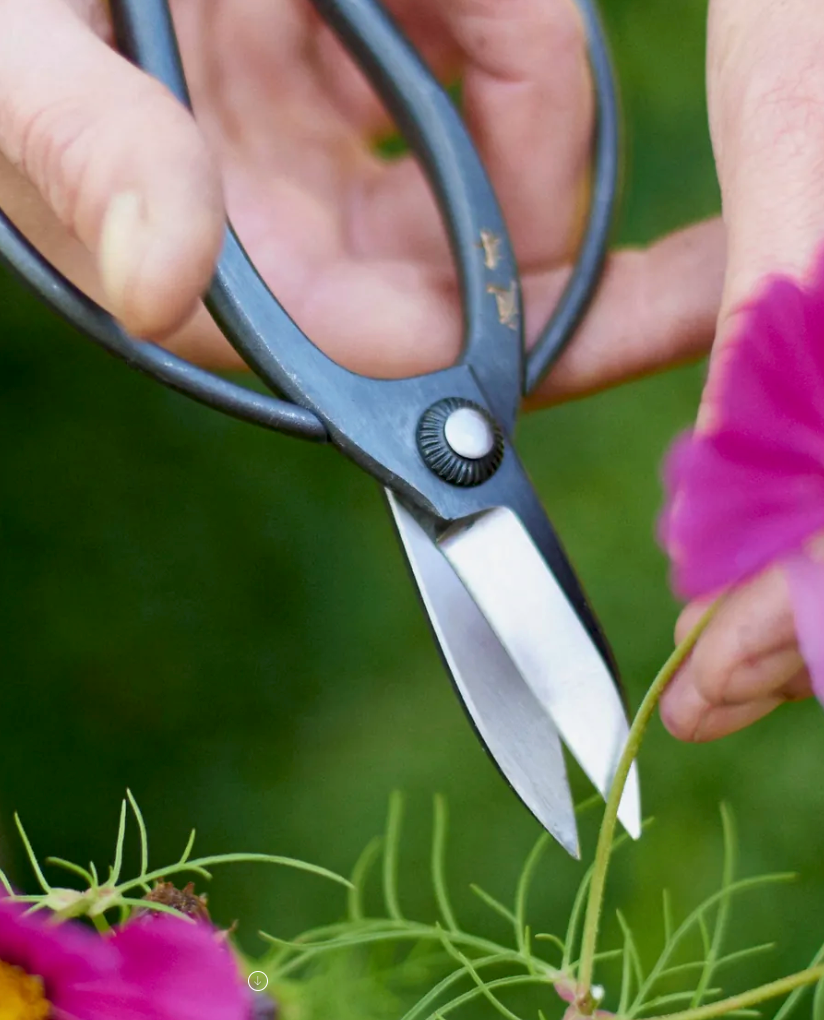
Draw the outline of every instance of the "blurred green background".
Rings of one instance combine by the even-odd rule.
[[[12,812],[20,809],[37,851],[82,861],[110,859],[120,797],[129,785],[147,814],[155,862],[174,859],[194,824],[203,853],[245,849],[289,854],[347,872],[363,844],[380,829],[391,789],[407,791],[409,820],[402,864],[405,906],[425,918],[434,917],[425,878],[431,795],[440,790],[450,798],[452,821],[450,872],[460,913],[479,924],[482,908],[462,891],[474,880],[506,899],[538,828],[501,780],[471,733],[431,644],[376,485],[334,453],[242,426],[161,389],[84,343],[8,279],[0,279],[0,478],[0,634],[2,686],[0,705],[0,857],[19,886],[32,884],[13,830]],[[611,895],[633,921],[647,955],[659,939],[660,889],[668,885],[680,913],[716,883],[720,865],[719,801],[726,798],[739,818],[743,873],[797,869],[799,883],[740,901],[733,922],[749,941],[778,939],[778,951],[742,975],[738,984],[802,967],[824,937],[824,866],[819,843],[824,804],[822,725],[817,708],[797,705],[714,747],[679,746],[656,721],[643,755],[644,807],[658,820],[640,846],[622,855]],[[520,426],[520,448],[614,644],[634,706],[669,650],[676,611],[652,529],[660,498],[658,467],[664,449],[694,414],[703,370],[694,367],[527,418]],[[718,208],[703,94],[704,2],[612,0],[603,6],[624,91],[628,164],[618,241],[639,243]],[[244,948],[258,952],[258,927],[286,936],[339,916],[343,900],[331,886],[284,871],[242,865],[219,872],[210,893],[214,915],[224,924],[239,916]],[[544,931],[563,925],[581,868],[553,849],[536,882],[532,916]]]

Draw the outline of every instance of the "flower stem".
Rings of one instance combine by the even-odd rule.
[[[696,1008],[690,1009],[660,1017],[651,1017],[650,1020],[713,1020],[734,1011],[752,1006],[767,1000],[785,995],[800,987],[813,984],[824,979],[824,965],[819,965],[734,996]]]
[[[662,693],[691,651],[715,612],[719,602],[715,602],[703,615],[697,624],[666,661],[647,692],[633,722],[611,786],[599,834],[582,937],[582,945],[578,978],[579,1010],[592,1014],[596,1005],[591,993],[595,956],[607,874],[620,801],[631,766],[636,757],[646,729]],[[679,1018],[686,1020],[687,1014],[678,1014]]]

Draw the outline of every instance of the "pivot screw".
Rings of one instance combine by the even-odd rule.
[[[419,449],[426,464],[437,475],[451,484],[466,487],[478,485],[490,478],[500,465],[504,451],[503,434],[484,408],[467,400],[456,398],[447,398],[436,403],[425,412],[419,423],[417,435]]]
[[[448,444],[456,454],[466,459],[479,460],[485,457],[494,449],[496,438],[492,424],[483,413],[472,407],[460,407],[449,414],[444,424],[444,435]]]

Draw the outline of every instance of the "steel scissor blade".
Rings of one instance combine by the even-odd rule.
[[[532,692],[452,567],[412,514],[387,490],[387,500],[434,632],[454,682],[477,731],[497,765],[520,798],[542,824],[573,856],[579,857],[577,829],[560,739],[553,723]]]
[[[600,793],[607,797],[629,729],[624,707],[609,669],[526,528],[512,510],[500,506],[452,529],[437,543],[542,707],[549,714],[562,739]],[[640,797],[637,771],[633,765],[625,787],[618,817],[633,839],[641,833]]]

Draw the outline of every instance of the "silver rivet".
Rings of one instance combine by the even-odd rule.
[[[495,435],[492,425],[484,415],[473,408],[464,407],[455,410],[449,415],[444,425],[444,435],[451,449],[460,456],[472,460],[478,460],[487,456],[495,446]]]

